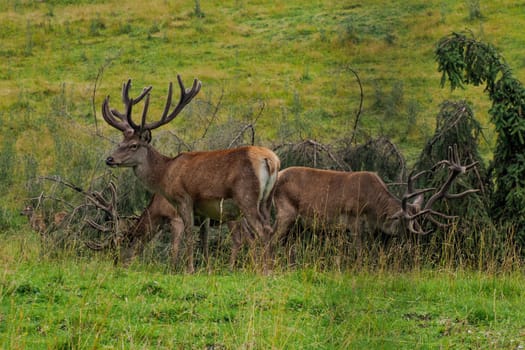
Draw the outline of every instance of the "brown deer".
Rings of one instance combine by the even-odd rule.
[[[173,120],[201,89],[201,83],[196,78],[191,89],[186,90],[181,79],[177,76],[181,95],[177,106],[170,112],[172,96],[172,82],[169,86],[167,101],[160,120],[150,123],[146,123],[151,87],[145,88],[141,94],[135,99],[129,97],[131,79],[123,85],[122,98],[126,111],[122,113],[109,107],[109,95],[104,101],[102,107],[102,116],[108,124],[123,132],[124,139],[106,160],[107,165],[113,167],[131,167],[135,174],[150,191],[162,195],[174,206],[181,221],[178,230],[184,230],[184,237],[190,237],[194,219],[194,210],[210,217],[222,215],[225,203],[237,208],[246,220],[248,226],[256,235],[261,242],[264,250],[263,260],[265,269],[269,258],[272,230],[270,219],[271,199],[280,164],[279,158],[270,150],[264,147],[250,146],[224,150],[181,153],[173,158],[162,155],[150,145],[151,131]],[[140,125],[132,121],[132,107],[145,98],[145,102]],[[188,270],[193,272],[193,267],[189,265]]]
[[[42,235],[46,232],[47,226],[43,215],[40,213],[35,212],[35,210],[32,205],[27,205],[20,213],[20,215],[23,215],[28,217],[29,223],[31,228],[35,231]]]
[[[449,160],[440,161],[433,167],[432,171],[442,166],[448,166],[449,176],[447,180],[428,200],[423,207],[424,193],[436,190],[434,189],[413,190],[413,180],[427,172],[422,172],[409,178],[407,192],[401,200],[389,192],[385,184],[376,173],[363,171],[345,172],[299,167],[291,167],[280,171],[273,200],[276,210],[275,237],[280,240],[295,221],[300,218],[308,225],[314,224],[332,227],[337,226],[350,230],[358,245],[360,244],[361,224],[366,221],[370,230],[378,230],[388,234],[395,235],[405,230],[418,234],[425,234],[417,220],[420,216],[426,216],[437,225],[444,226],[435,216],[447,219],[455,218],[432,210],[433,203],[442,198],[458,198],[479,190],[471,189],[458,194],[447,193],[455,178],[477,165],[477,162],[464,166],[460,164],[456,148],[449,150]]]
[[[183,232],[182,221],[175,208],[162,196],[158,194],[154,194],[148,205],[142,213],[139,218],[130,222],[125,218],[120,217],[112,208],[116,200],[107,201],[101,196],[91,196],[91,202],[110,215],[110,219],[113,223],[117,223],[116,227],[108,228],[91,220],[87,220],[88,224],[99,231],[106,232],[112,231],[103,242],[89,241],[84,242],[91,249],[99,251],[116,246],[120,246],[120,253],[118,258],[124,265],[128,265],[144,249],[144,245],[152,239],[162,225],[169,224],[172,235],[173,253],[178,254]],[[221,218],[215,217],[211,225],[221,224],[220,220],[231,220],[226,222],[232,234],[232,250],[230,262],[233,268],[237,253],[244,242],[238,221],[232,221],[232,217],[237,218],[238,210],[231,215]],[[196,215],[196,220],[200,229],[200,239],[205,261],[209,262],[208,239],[209,219],[203,219]],[[187,253],[189,257],[194,253],[189,250],[193,244],[188,244]],[[172,260],[176,260],[178,256],[174,256]],[[116,196],[114,191],[111,196]],[[245,231],[244,235],[250,233]]]
[[[44,215],[40,213],[36,213],[34,208],[30,204],[22,210],[20,214],[28,217],[31,228],[41,234],[44,234],[48,228]],[[68,213],[64,211],[59,211],[61,212],[56,212],[53,216],[53,220],[50,224],[49,230],[58,228],[67,217]]]
[[[65,211],[61,211],[59,212],[58,212],[53,215],[53,222],[55,226],[55,227],[59,227],[66,219],[68,217],[68,213]]]

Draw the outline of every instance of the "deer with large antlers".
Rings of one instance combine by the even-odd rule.
[[[169,84],[168,95],[164,110],[160,119],[156,122],[146,123],[151,87],[144,88],[141,94],[135,99],[129,97],[130,80],[122,86],[122,99],[125,109],[123,113],[109,107],[109,96],[103,101],[102,112],[104,120],[113,127],[123,132],[124,139],[106,160],[107,165],[113,167],[131,167],[135,174],[150,191],[162,195],[175,207],[182,223],[179,228],[186,237],[190,237],[194,219],[194,211],[200,213],[204,216],[220,220],[225,212],[238,210],[261,242],[264,249],[263,261],[266,268],[270,254],[270,244],[272,233],[270,218],[271,199],[280,164],[279,158],[270,150],[264,147],[250,146],[224,150],[193,152],[184,152],[172,158],[162,155],[151,144],[151,131],[172,121],[197,94],[201,87],[201,82],[195,78],[191,89],[185,89],[181,77],[177,76],[181,95],[178,103],[170,113],[173,90],[173,83]],[[132,107],[145,98],[141,124],[136,124],[132,119]],[[189,272],[193,271],[193,266],[188,266]]]
[[[458,194],[448,194],[451,185],[457,177],[477,165],[477,161],[466,166],[461,165],[456,147],[449,149],[449,160],[440,161],[433,167],[432,171],[444,166],[448,167],[449,175],[446,181],[438,190],[431,188],[414,191],[414,181],[425,172],[410,176],[407,185],[407,192],[401,200],[389,192],[385,184],[376,173],[363,171],[345,172],[299,167],[290,167],[279,172],[274,199],[276,211],[275,236],[279,240],[299,217],[307,224],[332,227],[337,226],[350,230],[356,239],[356,243],[360,245],[361,223],[366,222],[371,230],[378,230],[394,236],[404,230],[417,234],[428,234],[421,227],[418,218],[424,216],[439,226],[447,225],[436,218],[449,219],[456,218],[433,210],[432,206],[441,198],[458,198],[479,190],[470,189]],[[425,192],[436,191],[424,205]]]

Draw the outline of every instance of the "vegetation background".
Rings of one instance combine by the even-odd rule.
[[[438,40],[454,31],[471,30],[475,36],[496,46],[519,80],[525,80],[524,43],[525,3],[518,1],[311,1],[200,1],[4,0],[0,2],[0,176],[1,277],[0,282],[0,337],[3,348],[318,348],[524,348],[523,274],[512,263],[507,271],[456,271],[445,264],[428,272],[423,263],[412,272],[392,272],[385,266],[358,271],[324,271],[315,266],[266,278],[245,271],[224,275],[170,276],[162,265],[135,266],[128,270],[113,267],[108,259],[67,253],[49,255],[18,214],[27,201],[49,187],[38,178],[53,174],[85,188],[107,171],[102,161],[121,135],[101,122],[100,107],[104,96],[111,95],[113,106],[119,105],[121,83],[132,77],[135,92],[153,84],[151,118],[161,113],[168,85],[180,73],[187,85],[195,76],[203,81],[203,90],[182,115],[153,135],[157,146],[166,154],[176,154],[179,150],[226,147],[243,125],[256,122],[256,143],[269,146],[309,139],[333,145],[351,134],[360,101],[360,89],[350,68],[359,74],[365,96],[356,141],[362,144],[374,137],[386,136],[396,143],[411,165],[433,133],[440,105],[444,100],[468,99],[483,130],[479,147],[486,161],[491,159],[495,136],[488,112],[491,104],[482,87],[459,90],[442,89],[434,55]],[[120,169],[118,176],[133,178],[133,173]]]

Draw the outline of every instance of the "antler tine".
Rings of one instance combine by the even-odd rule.
[[[438,220],[431,215],[430,215],[426,218],[430,221],[436,225],[440,227],[445,228],[449,227],[453,224],[451,223],[444,223]],[[444,218],[451,220],[457,219],[459,217],[455,216],[447,216]],[[444,214],[436,212],[435,214],[441,216],[445,215]]]
[[[426,231],[418,230],[414,229],[413,226],[416,221],[414,220],[423,215],[430,214],[426,218],[436,225],[440,227],[448,227],[452,224],[447,223],[443,223],[434,218],[432,215],[436,215],[444,218],[450,220],[456,219],[458,216],[453,216],[447,215],[430,209],[426,209],[420,211],[413,215],[409,215],[405,214],[405,218],[408,219],[408,228],[410,232],[420,235],[425,235],[431,232],[431,230]]]
[[[110,181],[108,186],[110,193],[111,198],[110,199],[110,203],[112,211],[116,211],[117,205],[117,191],[115,183],[112,181]]]
[[[409,200],[415,197],[417,197],[427,192],[435,190],[435,188],[429,188],[418,190],[414,190],[414,181],[421,176],[428,172],[428,170],[425,170],[413,175],[414,171],[409,174],[407,181],[407,192],[403,197],[401,201],[402,208],[405,215],[409,212],[407,205]]]
[[[85,220],[90,226],[99,231],[104,232],[108,232],[112,230],[108,228],[102,225],[101,225],[90,219],[85,219]]]
[[[168,90],[168,94],[164,110],[162,115],[161,120],[165,120],[168,115],[170,107],[171,107],[173,91],[173,82],[170,82],[169,85]],[[182,89],[184,89],[183,84],[181,80],[179,80],[179,84],[181,84],[181,99],[182,97],[184,92],[186,92]],[[178,74],[178,80],[180,76]]]
[[[111,110],[109,107],[109,94],[105,99],[102,106],[102,115],[104,120],[111,126],[121,131],[126,131],[130,126],[124,119],[122,114],[115,110]]]
[[[161,126],[168,123],[175,118],[190,101],[197,95],[201,88],[202,84],[198,79],[194,79],[194,81],[191,89],[186,89],[179,74],[177,76],[178,81],[180,88],[180,97],[179,101],[177,105],[172,112],[168,114],[169,110],[171,106],[172,96],[172,83],[170,83],[168,91],[168,95],[165,108],[162,116],[159,121],[143,125],[143,129],[148,130],[152,130]]]
[[[429,172],[428,170],[425,170],[420,172],[415,175],[412,175],[414,171],[412,171],[409,175],[407,182],[407,191],[409,194],[414,192],[413,186],[414,180],[415,180],[421,176]]]
[[[111,204],[106,201],[104,197],[98,192],[92,192],[91,195],[87,196],[87,199],[98,208],[99,208],[106,212],[110,214],[112,213],[112,208]]]
[[[84,241],[84,244],[89,248],[95,251],[99,251],[103,250],[109,246],[111,242],[110,240],[107,240],[103,242],[103,243],[91,241]]]
[[[408,212],[406,206],[409,200],[422,194],[435,190],[435,188],[425,188],[427,189],[423,189],[415,191],[414,192],[405,194],[402,199],[402,207],[405,213],[407,213]]]
[[[411,219],[408,223],[408,228],[411,233],[419,235],[426,235],[432,231],[430,230],[426,231],[422,231],[424,230],[414,228],[414,221],[412,220]]]
[[[126,111],[124,114],[115,109],[110,109],[109,104],[109,96],[106,97],[102,106],[102,114],[105,121],[110,125],[121,131],[125,131],[129,129],[139,130],[139,126],[134,123],[131,118],[132,106],[140,102],[145,96],[148,96],[153,86],[145,87],[140,95],[134,99],[129,97],[129,91],[131,87],[131,79],[127,79],[129,80],[123,84],[122,91],[122,101],[125,107]]]
[[[445,198],[450,199],[455,199],[460,198],[467,195],[471,193],[475,193],[480,192],[480,189],[471,189],[455,194],[451,194],[447,193],[445,194]]]
[[[152,86],[146,87],[144,87],[142,92],[137,98],[133,98],[133,99],[129,97],[129,91],[131,87],[131,78],[130,80],[129,78],[127,82],[123,84],[122,95],[122,102],[126,105],[131,104],[129,103],[135,104],[139,103],[145,96],[147,96],[152,89]]]
[[[105,249],[109,247],[111,243],[115,242],[115,238],[113,234],[108,235],[103,241],[98,241],[92,240],[84,241],[84,244],[89,248],[96,251],[100,251]],[[97,223],[90,219],[85,219],[85,222],[95,229],[101,232],[107,233],[113,230]]]
[[[442,164],[446,164],[449,169],[449,174],[447,179],[441,187],[428,201],[425,206],[425,209],[430,209],[437,199],[443,198],[449,198],[449,199],[462,197],[468,194],[478,192],[478,189],[470,189],[465,191],[458,194],[451,194],[447,193],[450,187],[457,176],[467,171],[476,166],[479,162],[474,162],[466,166],[461,165],[457,144],[453,144],[455,145],[448,148],[449,160],[444,160],[437,163],[433,168],[434,170],[438,166]]]
[[[142,115],[141,122],[140,130],[143,131],[145,130],[145,123],[147,115],[147,112],[149,107],[150,95],[148,94],[146,98]]]
[[[142,129],[147,112],[149,104],[150,93],[152,89],[152,86],[147,87],[143,88],[142,93],[136,98],[129,98],[129,92],[131,84],[131,79],[129,79],[128,82],[123,89],[123,101],[127,109],[126,115],[126,119],[128,123],[134,130],[138,131],[142,131]],[[132,106],[140,102],[145,96],[146,98],[145,106],[143,110],[142,121],[140,126],[133,122],[132,117]]]

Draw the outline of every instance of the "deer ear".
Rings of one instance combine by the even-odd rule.
[[[145,143],[150,143],[152,139],[151,135],[151,131],[149,130],[145,130],[141,132],[140,137],[141,140],[147,142]]]

